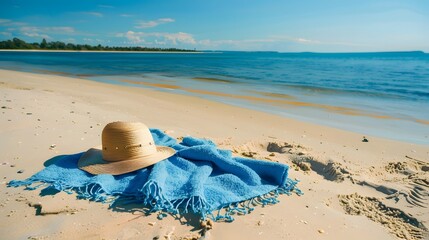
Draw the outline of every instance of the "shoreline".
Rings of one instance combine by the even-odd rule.
[[[202,54],[206,52],[198,51],[188,51],[190,52],[182,51],[108,51],[88,50],[45,50],[25,49],[0,49],[0,52],[52,52],[59,53],[63,52],[68,53],[115,53],[162,53],[185,54]]]
[[[78,78],[4,70],[0,70],[1,139],[0,150],[4,154],[0,174],[3,178],[0,190],[5,193],[0,198],[0,229],[2,236],[8,239],[35,237],[52,239],[87,238],[135,238],[146,239],[174,232],[176,238],[198,233],[198,227],[184,224],[170,216],[158,221],[155,214],[148,216],[137,216],[127,212],[113,212],[104,204],[74,199],[76,195],[58,194],[52,197],[42,197],[37,194],[41,191],[25,191],[21,188],[7,188],[5,183],[13,179],[25,179],[43,168],[43,162],[58,155],[79,153],[99,144],[101,129],[109,122],[119,120],[144,122],[148,126],[164,130],[174,137],[191,136],[211,139],[221,148],[230,150],[237,155],[284,163],[290,165],[289,176],[300,180],[299,188],[304,192],[303,196],[279,196],[279,204],[263,207],[257,206],[251,214],[237,217],[233,223],[216,223],[210,232],[213,239],[289,239],[334,238],[363,239],[394,239],[404,231],[415,239],[423,239],[427,231],[406,223],[401,218],[385,215],[394,208],[408,216],[413,215],[418,222],[427,227],[429,222],[427,211],[429,186],[424,186],[416,194],[423,199],[421,204],[406,197],[418,190],[411,187],[422,179],[427,179],[429,166],[429,146],[366,136],[369,141],[365,143],[361,134],[309,123],[211,101],[201,98],[147,89],[107,84]],[[60,213],[44,216],[35,216],[33,207],[28,206],[28,202],[41,202],[46,209],[76,209],[75,214]],[[271,152],[267,150],[270,144],[284,145],[290,144],[289,152]],[[361,216],[348,212],[344,206],[359,210]],[[388,198],[397,192],[396,198]],[[55,143],[55,149],[49,149]],[[385,206],[384,210],[376,207]]]
[[[21,74],[26,77],[29,76],[44,77],[49,79],[49,84],[58,85],[60,83],[53,83],[54,79],[59,78],[64,85],[68,84],[70,80],[73,81],[73,85],[83,84],[93,87],[99,87],[99,88],[107,91],[111,90],[127,92],[131,92],[137,95],[141,94],[150,96],[154,98],[163,97],[170,99],[180,100],[180,103],[183,104],[194,101],[204,102],[204,104],[213,105],[218,110],[223,108],[227,108],[231,111],[245,112],[248,114],[255,114],[265,117],[263,118],[282,120],[291,123],[298,124],[301,128],[316,129],[320,129],[325,132],[330,132],[334,131],[335,133],[347,136],[351,134],[358,138],[363,135],[359,133],[315,123],[305,122],[292,118],[285,117],[280,115],[237,106],[208,99],[197,96],[187,95],[172,92],[160,91],[155,88],[143,88],[138,86],[139,85],[147,85],[150,87],[159,87],[164,84],[145,84],[145,82],[140,82],[137,86],[116,85],[117,84],[106,83],[85,79],[85,74],[79,77],[71,75],[56,75],[56,72],[49,71],[46,73],[20,72],[22,71],[8,70],[0,69],[0,76],[5,72],[9,74]],[[401,143],[415,145],[425,147],[429,147],[425,144],[403,141],[374,136],[367,134],[372,138],[378,139],[383,141],[401,144]],[[72,91],[64,90],[64,93],[74,95]],[[169,89],[170,85],[162,86],[160,89]],[[29,84],[35,87],[38,86],[36,82]],[[175,85],[171,86],[172,90],[178,87]],[[299,129],[304,132],[306,130]],[[199,89],[194,91],[199,92]]]
[[[85,79],[97,82],[107,82],[113,85],[128,86],[185,95],[210,100],[256,111],[260,111],[313,124],[326,126],[353,132],[363,135],[369,135],[403,142],[414,143],[422,145],[429,145],[429,132],[426,128],[429,124],[428,120],[422,116],[418,118],[399,113],[391,114],[385,111],[379,112],[346,104],[337,104],[318,102],[314,99],[299,98],[299,91],[291,94],[276,94],[261,91],[245,90],[234,93],[230,91],[224,91],[210,84],[219,84],[228,88],[226,84],[240,84],[232,81],[218,78],[196,77],[167,77],[155,74],[146,76],[121,75],[85,74],[39,69],[11,69],[12,71],[22,71],[41,74],[58,75],[67,77]],[[199,82],[208,83],[207,87],[198,86]]]
[[[386,58],[382,56],[364,57],[358,61],[353,57],[318,57],[313,59],[279,56],[275,54],[261,55],[243,54],[229,54],[225,52],[223,57],[212,55],[188,55],[188,57],[180,58],[164,55],[152,59],[150,54],[142,54],[138,56],[113,54],[107,59],[103,54],[75,55],[58,55],[31,53],[7,53],[1,54],[4,67],[13,70],[46,73],[50,72],[56,75],[65,75],[121,85],[131,85],[194,96],[260,111],[272,113],[289,118],[356,132],[365,135],[372,135],[402,141],[429,145],[429,115],[419,109],[429,108],[425,89],[413,91],[412,77],[423,80],[426,72],[415,71],[411,74],[395,72],[395,56]],[[377,87],[369,88],[371,77],[359,78],[360,74],[351,66],[357,61],[377,80]],[[282,78],[282,67],[299,67],[307,61],[318,63],[304,71],[291,72],[289,77]],[[406,61],[398,54],[405,68],[417,68],[425,63],[425,58],[416,57],[414,61]],[[389,90],[389,81],[398,82],[402,87],[398,86]],[[386,63],[386,68],[379,68],[377,64],[370,63],[380,61]],[[260,64],[274,64],[272,69],[257,66]],[[329,63],[336,67],[326,66],[326,74],[319,68]],[[218,62],[219,57],[226,61]],[[337,64],[342,59],[346,62]],[[355,78],[356,84],[350,81]],[[394,77],[386,77],[392,73]],[[332,75],[325,78],[324,74]],[[139,66],[140,61],[145,65]],[[46,64],[41,65],[45,60]]]

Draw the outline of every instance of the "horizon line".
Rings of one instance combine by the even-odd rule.
[[[286,52],[288,51],[265,50],[194,50],[190,51],[176,51],[182,53],[215,53],[232,52],[255,53],[274,53],[285,54],[283,53],[290,54],[372,54],[376,53],[387,54],[428,54],[427,52],[420,50],[414,50],[392,51],[365,51],[345,52],[347,51],[341,52],[324,52],[302,51],[294,51]],[[61,52],[96,52],[127,53],[160,53],[158,52],[166,53],[170,52],[156,51],[125,51],[103,50],[65,50],[51,49],[53,50],[45,49],[0,49],[0,52]],[[174,50],[169,53],[175,52]]]

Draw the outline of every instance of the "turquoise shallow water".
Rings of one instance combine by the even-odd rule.
[[[358,132],[364,135],[374,135],[409,142],[429,144],[429,54],[418,52],[394,53],[356,53],[344,54],[287,53],[265,52],[232,52],[191,54],[147,53],[100,53],[8,52],[0,52],[0,68],[6,69],[77,76],[108,83],[150,88],[183,94],[194,95],[234,105],[268,112],[284,116]]]

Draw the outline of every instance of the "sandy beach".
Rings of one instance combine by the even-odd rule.
[[[429,215],[429,146],[389,140],[289,119],[278,116],[214,102],[199,98],[140,88],[135,88],[98,83],[80,78],[0,70],[0,153],[0,237],[4,239],[244,239],[428,239]],[[45,161],[59,155],[79,153],[100,144],[100,133],[107,123],[118,120],[143,122],[150,127],[162,129],[171,136],[178,138],[189,135],[214,141],[220,148],[232,150],[235,155],[284,163],[290,166],[289,177],[301,181],[298,185],[305,195],[281,195],[277,204],[263,207],[259,206],[250,214],[236,217],[233,223],[216,222],[211,230],[202,236],[200,223],[179,221],[170,216],[158,221],[155,215],[145,216],[139,212],[115,211],[108,209],[108,204],[77,200],[75,195],[62,192],[52,196],[39,196],[40,190],[27,191],[22,188],[7,188],[7,182],[16,179],[24,179],[43,169]]]

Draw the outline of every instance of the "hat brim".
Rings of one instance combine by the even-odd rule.
[[[150,166],[156,163],[173,156],[176,152],[173,148],[162,146],[156,146],[157,152],[148,156],[141,157],[119,161],[111,162],[103,160],[101,148],[92,148],[83,154],[78,161],[78,168],[85,171],[95,175],[101,174],[105,174],[118,175],[127,173],[131,172]]]

